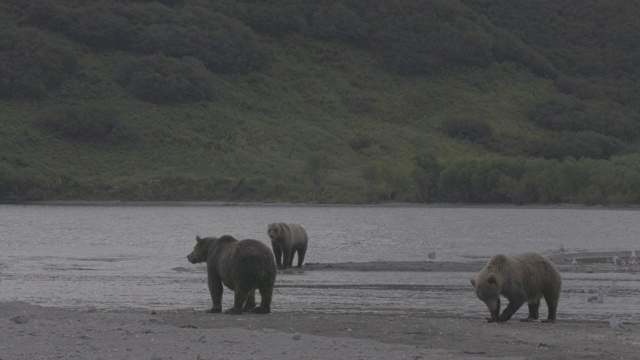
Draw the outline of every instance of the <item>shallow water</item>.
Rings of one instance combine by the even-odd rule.
[[[464,261],[489,257],[497,252],[514,253],[525,251],[556,252],[561,245],[569,252],[590,251],[639,250],[640,212],[631,210],[489,207],[476,208],[399,206],[389,207],[311,206],[18,206],[2,205],[0,209],[0,301],[16,300],[45,305],[79,308],[90,306],[108,309],[135,308],[151,309],[206,308],[210,305],[203,265],[190,265],[185,258],[195,243],[194,236],[231,234],[238,238],[254,238],[268,243],[266,228],[269,222],[283,221],[303,224],[311,237],[306,262],[424,261],[431,250],[437,254],[436,261]],[[387,272],[310,271],[292,270],[278,273],[273,306],[274,311],[407,313],[426,312],[445,315],[486,316],[487,311],[473,293],[468,280],[475,274],[463,272]],[[637,321],[640,307],[640,276],[636,273],[563,273],[564,287],[558,317],[579,320],[605,320],[610,312],[626,314]],[[619,290],[599,305],[585,302],[589,291],[607,285],[611,278],[619,279]],[[230,293],[227,289],[223,306],[231,306]],[[515,317],[525,316],[526,307]],[[547,315],[544,303],[540,315]]]

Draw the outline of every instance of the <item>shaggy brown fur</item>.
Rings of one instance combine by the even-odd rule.
[[[293,257],[296,252],[298,253],[298,260],[297,267],[300,268],[302,266],[307,249],[308,239],[307,233],[303,227],[297,224],[288,224],[280,222],[281,223],[273,223],[268,225],[268,234],[271,240],[273,250],[278,268],[285,269],[293,266]]]
[[[558,303],[562,285],[561,276],[555,265],[546,257],[537,253],[530,252],[517,255],[509,256],[501,254],[495,255],[471,282],[479,299],[483,301],[489,309],[491,317],[486,319],[490,322],[507,322],[517,310],[527,301],[529,309],[529,316],[520,321],[530,321],[537,320],[539,316],[540,299],[544,297],[548,310],[548,317],[542,322],[555,322]],[[509,304],[500,315],[500,294],[508,299]]]
[[[276,264],[271,250],[260,241],[248,239],[239,241],[228,234],[219,238],[213,237],[196,237],[197,243],[192,252],[187,256],[188,262],[195,263],[207,262],[208,284],[213,305],[208,312],[215,313],[222,311],[222,302],[223,285],[234,291],[234,306],[224,312],[230,314],[238,314],[249,310],[255,313],[269,313],[276,275]],[[261,301],[260,306],[256,307],[255,296],[255,289],[260,291]]]

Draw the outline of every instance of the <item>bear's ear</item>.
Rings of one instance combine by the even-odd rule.
[[[471,278],[473,279],[470,279],[470,281],[473,287],[475,288],[476,285],[475,280],[476,279]]]
[[[496,279],[495,274],[494,275],[493,273],[488,276],[487,281],[490,284],[494,284],[496,283]]]
[[[203,238],[202,238],[198,235],[197,237],[196,235],[196,240],[198,243],[202,243],[203,242]]]

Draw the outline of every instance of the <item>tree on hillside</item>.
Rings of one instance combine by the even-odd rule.
[[[65,79],[76,72],[80,68],[78,57],[70,44],[56,37],[51,36],[34,29],[26,29],[14,27],[0,28],[0,98],[6,99],[15,98],[42,99],[48,91],[59,87]]]
[[[415,166],[413,172],[413,178],[416,185],[417,192],[416,197],[418,202],[425,203],[436,202],[438,199],[438,187],[437,182],[443,167],[438,162],[435,156],[427,152],[418,152],[414,158]]]
[[[364,188],[365,197],[370,201],[375,201],[375,192],[376,186],[380,179],[380,170],[376,164],[371,163],[364,166],[361,170],[361,175],[365,182],[365,190]]]
[[[311,154],[306,161],[305,171],[307,175],[311,180],[312,184],[312,201],[321,201],[326,196],[329,189],[328,181],[329,179],[329,172],[331,168],[331,163],[325,154],[317,152]]]

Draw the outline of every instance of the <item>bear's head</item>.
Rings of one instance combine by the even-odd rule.
[[[267,232],[270,239],[273,240],[277,239],[281,237],[284,230],[283,229],[282,223],[272,223],[268,225],[268,232]]]
[[[475,279],[471,279],[471,284],[473,285],[476,294],[479,299],[485,303],[490,312],[491,317],[489,321],[498,319],[500,311],[500,294],[502,290],[502,278],[493,272],[489,273],[480,273]]]
[[[210,247],[215,246],[215,245],[219,238],[213,237],[208,237],[202,238],[199,236],[197,236],[196,239],[197,242],[192,252],[189,254],[187,256],[188,261],[193,264],[204,262],[206,262],[208,257]]]

